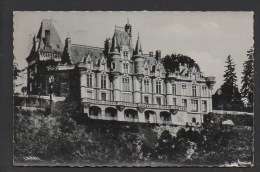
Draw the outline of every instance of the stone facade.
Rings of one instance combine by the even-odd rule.
[[[104,48],[73,44],[71,42],[71,38],[66,38],[64,47],[50,20],[43,20],[38,34],[34,39],[34,45],[28,59],[28,94],[49,94],[54,82],[59,92],[52,92],[57,96],[66,96],[70,91],[69,87],[76,87],[79,91],[79,95],[82,101],[83,110],[90,118],[108,120],[157,123],[184,125],[187,123],[196,124],[203,122],[203,115],[212,111],[212,97],[211,90],[215,81],[215,77],[204,77],[202,73],[193,68],[189,68],[186,64],[180,64],[179,70],[174,73],[167,73],[161,61],[161,51],[157,50],[155,53],[144,54],[142,50],[141,42],[139,34],[134,48],[132,41],[132,26],[128,23],[123,27],[116,27],[113,37],[105,40]],[[77,73],[79,77],[72,85],[71,79],[66,79],[66,74],[70,75],[70,73]],[[60,50],[56,48],[63,46]]]

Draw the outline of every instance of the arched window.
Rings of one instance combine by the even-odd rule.
[[[196,118],[194,116],[192,119],[192,123],[196,123]]]

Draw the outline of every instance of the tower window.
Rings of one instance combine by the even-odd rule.
[[[92,88],[92,74],[88,73],[87,76],[87,87]]]
[[[128,51],[124,51],[123,54],[126,59],[128,56]]]
[[[115,63],[112,63],[112,69],[115,69]]]
[[[124,73],[128,73],[128,64],[127,63],[123,63],[123,67]]]
[[[173,95],[176,95],[176,84],[173,84],[172,89]]]

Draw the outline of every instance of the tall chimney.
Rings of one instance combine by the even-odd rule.
[[[153,57],[153,51],[150,51],[149,53],[149,57]]]
[[[161,60],[161,52],[162,51],[158,50],[156,52],[156,59],[157,61]]]

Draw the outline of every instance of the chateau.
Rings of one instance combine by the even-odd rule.
[[[105,39],[103,48],[73,44],[73,39],[67,37],[64,45],[53,25],[51,20],[43,20],[38,33],[33,39],[33,47],[27,59],[28,65],[28,76],[27,87],[29,95],[47,95],[51,94],[56,97],[64,98],[73,92],[81,98],[82,111],[91,119],[127,121],[146,123],[157,123],[181,125],[185,125],[186,123],[197,124],[203,123],[203,115],[212,111],[212,97],[211,90],[215,82],[215,77],[206,77],[199,71],[195,67],[191,68],[186,64],[179,64],[178,70],[173,73],[166,72],[165,68],[161,62],[161,51],[159,50],[145,54],[142,49],[141,41],[139,35],[135,42],[132,36],[132,26],[128,23],[123,27],[116,27],[111,39]]]

